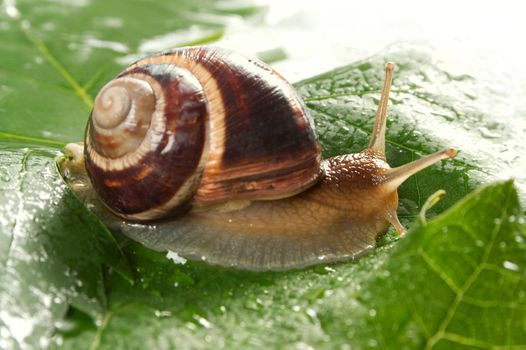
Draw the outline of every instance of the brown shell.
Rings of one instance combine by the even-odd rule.
[[[151,150],[119,170],[108,170],[101,161],[93,162],[93,155],[105,157],[91,120],[88,124],[86,140],[86,167],[96,190],[108,207],[122,216],[133,219],[146,220],[169,215],[191,205],[204,206],[239,199],[253,200],[283,198],[297,193],[314,184],[320,175],[320,149],[308,114],[301,100],[289,83],[271,68],[258,60],[244,57],[231,51],[212,47],[189,47],[161,53],[143,59],[130,66],[117,77],[144,75],[161,87],[164,101],[163,105],[166,127],[155,133],[148,132],[146,138],[154,134],[159,140]],[[176,193],[178,189],[184,189],[185,193]]]

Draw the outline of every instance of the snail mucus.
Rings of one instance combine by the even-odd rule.
[[[374,247],[377,239],[392,224],[400,235],[405,231],[397,218],[398,186],[413,174],[439,161],[456,155],[455,149],[446,149],[393,169],[385,159],[385,136],[388,99],[394,67],[393,63],[387,63],[385,80],[369,145],[360,153],[342,155],[323,160],[310,116],[299,96],[285,79],[261,61],[216,47],[188,47],[155,54],[135,62],[103,87],[97,96],[87,125],[84,144],[68,144],[59,168],[70,189],[110,227],[155,250],[172,251],[185,258],[206,261],[211,264],[250,270],[282,270],[300,268],[318,263],[352,259]]]

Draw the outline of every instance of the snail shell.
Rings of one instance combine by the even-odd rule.
[[[150,220],[173,215],[194,207],[202,207],[234,200],[276,199],[291,196],[313,185],[320,176],[320,148],[309,116],[301,100],[289,83],[264,63],[227,50],[211,47],[194,47],[168,51],[142,59],[126,69],[99,92],[86,130],[85,145],[86,170],[96,191],[105,205],[119,216],[133,220]]]

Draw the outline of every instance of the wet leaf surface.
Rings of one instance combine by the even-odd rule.
[[[137,270],[138,284],[132,289],[120,278],[111,279],[110,308],[100,328],[85,330],[81,337],[64,337],[65,344],[73,350],[92,340],[95,348],[100,349],[144,347],[167,349],[181,346],[191,348],[299,348],[307,346],[318,348],[344,347],[394,349],[421,349],[486,348],[514,346],[518,348],[526,344],[524,333],[526,299],[525,286],[526,221],[519,206],[516,192],[511,182],[493,185],[477,191],[434,220],[417,227],[398,242],[384,245],[358,261],[285,273],[249,273],[218,269],[195,263],[175,265],[159,254],[148,251],[134,243],[126,247]]]
[[[354,292],[338,293],[318,311],[325,320],[340,319],[343,323],[332,323],[327,332],[334,335],[346,334],[350,344],[359,347],[365,345],[381,348],[449,349],[458,348],[521,348],[526,346],[526,337],[524,330],[526,299],[526,254],[526,220],[519,205],[516,191],[511,181],[478,189],[435,220],[417,227],[395,246],[382,264],[372,271],[370,277]],[[345,300],[355,297],[358,303],[348,305]],[[348,318],[351,313],[357,317]]]
[[[0,148],[3,172],[0,187],[2,195],[0,199],[0,309],[0,344],[2,348],[11,348],[46,345],[55,325],[61,322],[69,304],[94,317],[104,312],[107,302],[101,265],[105,264],[124,276],[126,280],[132,281],[132,276],[128,262],[111,234],[71,193],[57,176],[54,158],[56,151],[35,147],[23,147],[19,144],[1,143]]]

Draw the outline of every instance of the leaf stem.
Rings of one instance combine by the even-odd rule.
[[[107,310],[104,315],[101,322],[100,326],[97,327],[97,330],[94,338],[89,348],[89,350],[96,350],[100,347],[102,336],[103,333],[107,326],[112,315],[111,311]]]

